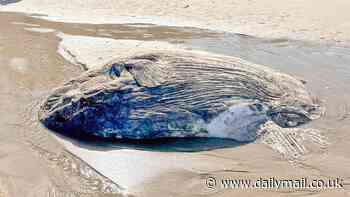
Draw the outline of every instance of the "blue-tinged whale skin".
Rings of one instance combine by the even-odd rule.
[[[322,110],[319,104],[305,88],[304,82],[291,76],[261,65],[257,65],[238,58],[196,52],[176,51],[157,51],[115,60],[101,68],[90,70],[80,76],[69,81],[51,93],[40,107],[39,116],[40,121],[49,129],[68,134],[94,136],[104,139],[149,139],[173,137],[212,137],[229,138],[241,141],[253,141],[260,135],[259,131],[261,126],[267,122],[272,122],[282,128],[291,127],[296,127],[320,116]]]

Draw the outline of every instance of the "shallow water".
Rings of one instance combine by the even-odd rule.
[[[142,196],[171,194],[177,196],[206,195],[210,194],[220,196],[242,194],[243,190],[231,190],[207,191],[202,181],[206,175],[221,177],[299,177],[303,176],[318,177],[340,177],[350,185],[350,153],[347,149],[350,144],[349,130],[350,126],[350,67],[350,48],[346,46],[338,46],[332,43],[320,44],[285,39],[269,40],[242,35],[220,33],[193,28],[162,27],[148,24],[97,25],[50,22],[14,13],[0,13],[0,20],[3,27],[0,31],[0,64],[2,71],[0,75],[0,111],[2,115],[0,119],[0,192],[12,196],[105,196],[123,192],[125,184],[135,181],[131,176],[139,177],[136,193]],[[59,39],[56,35],[59,31],[67,34],[122,39],[132,39],[146,41],[164,41],[175,44],[180,44],[193,49],[199,49],[222,54],[236,56],[255,63],[263,64],[304,79],[310,91],[323,101],[327,111],[324,117],[306,126],[323,130],[330,143],[327,149],[313,152],[306,156],[301,164],[296,166],[289,163],[262,144],[238,144],[230,140],[198,139],[165,140],[160,142],[147,144],[131,143],[110,144],[82,143],[78,145],[84,150],[109,154],[120,149],[124,151],[119,157],[120,161],[128,158],[133,165],[123,165],[124,169],[113,173],[131,172],[114,179],[105,173],[99,174],[79,159],[67,152],[51,133],[37,124],[35,111],[42,98],[48,94],[50,90],[70,78],[83,72],[81,68],[68,62],[57,53]],[[291,191],[268,191],[260,192],[259,196],[284,195],[306,195],[311,194],[328,196],[329,194],[350,195],[350,189],[347,185],[342,190],[311,191],[307,190]],[[249,196],[260,191],[248,191]],[[131,177],[125,181],[121,177]],[[136,156],[130,160],[130,154]],[[150,171],[145,173],[142,168]]]

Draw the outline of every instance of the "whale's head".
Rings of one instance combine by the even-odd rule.
[[[100,68],[90,70],[78,77],[66,83],[51,94],[41,106],[39,113],[39,119],[45,126],[51,130],[73,134],[84,134],[88,133],[106,138],[109,137],[120,137],[127,136],[131,138],[145,138],[151,135],[153,126],[159,128],[163,129],[164,126],[157,126],[156,122],[152,122],[154,117],[159,118],[157,110],[150,107],[158,104],[160,99],[158,86],[162,86],[162,80],[164,75],[161,70],[151,70],[156,67],[151,65],[158,60],[152,55],[147,56],[139,56],[109,63]],[[175,89],[171,87],[162,88],[173,92]]]
[[[42,104],[39,111],[39,119],[48,129],[71,135],[77,135],[77,137],[87,136],[87,132],[92,131],[96,132],[91,134],[103,137],[108,137],[108,130],[115,132],[119,129],[115,120],[123,121],[126,117],[129,103],[122,95],[126,95],[132,91],[137,90],[137,85],[128,72],[122,72],[124,68],[117,65],[112,66],[105,66],[99,69],[88,71],[80,76],[71,80],[53,91]],[[97,131],[105,131],[100,133]]]

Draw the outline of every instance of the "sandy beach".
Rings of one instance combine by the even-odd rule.
[[[350,49],[349,45],[350,35],[350,2],[346,0],[322,1],[278,0],[220,0],[184,0],[180,1],[136,0],[119,1],[115,0],[96,1],[92,0],[55,1],[49,0],[0,0],[0,68],[0,111],[2,115],[0,119],[0,197],[36,196],[152,196],[350,196],[350,154],[348,150],[350,139],[348,133],[350,126],[350,87]],[[61,136],[46,129],[37,121],[37,108],[46,96],[56,87],[90,69],[97,68],[114,59],[124,57],[149,50],[192,50],[232,56],[279,70],[307,81],[307,88],[325,103],[326,113],[322,118],[305,126],[319,129],[324,133],[329,145],[322,149],[308,149],[308,153],[297,163],[291,163],[262,143],[238,144],[230,140],[218,139],[207,139],[173,140],[153,144],[111,143],[86,142]],[[236,178],[256,180],[262,178],[299,179],[303,177],[325,180],[340,178],[345,186],[339,189],[290,189],[276,190],[208,188],[206,182],[208,177],[214,177],[218,180],[226,178]]]
[[[253,0],[222,0],[218,1],[208,0],[183,0],[179,1],[139,0],[128,0],[124,1],[112,0],[95,1],[91,0],[87,1],[77,0],[53,1],[27,0],[25,1],[8,1],[8,4],[2,3],[0,10],[30,13],[45,19],[64,22],[87,23],[101,24],[104,23],[151,23],[161,25],[186,26],[198,27],[229,32],[246,34],[261,37],[265,37],[299,39],[321,41],[336,41],[338,42],[349,41],[350,37],[350,17],[348,13],[350,2],[346,0],[325,1],[309,0],[305,1],[297,0],[287,0],[283,1],[271,0],[265,0],[261,1]]]

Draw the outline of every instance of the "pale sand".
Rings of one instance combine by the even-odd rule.
[[[54,0],[26,0],[4,6],[0,6],[0,11],[12,11],[39,14],[38,16],[51,20],[68,22],[91,23],[150,23],[166,25],[185,26],[192,26],[245,34],[263,37],[272,37],[276,38],[285,37],[299,39],[337,41],[349,41],[350,37],[350,16],[349,11],[350,5],[350,1],[346,0],[334,0],[330,1],[322,0],[223,0],[216,1],[210,0],[189,0],[173,1],[151,0],[102,0],[98,1],[92,0],[64,0],[60,1]]]
[[[165,42],[157,41],[124,40],[119,40],[107,38],[84,36],[77,36],[60,33],[56,35],[62,39],[58,47],[57,52],[68,61],[74,64],[80,65],[85,69],[90,69],[102,66],[107,63],[114,59],[126,57],[135,54],[149,50],[169,50],[184,49],[185,47],[180,44],[176,45]]]
[[[50,33],[56,31],[54,29],[44,28],[38,28],[32,27],[34,28],[26,28],[24,29],[32,32],[45,33]]]

